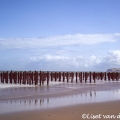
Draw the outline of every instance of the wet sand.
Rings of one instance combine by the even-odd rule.
[[[36,87],[9,88],[1,89],[0,92],[0,120],[22,120],[20,119],[27,120],[62,120],[81,120],[82,118],[82,114],[86,114],[87,119],[91,120],[96,119],[105,120],[104,116],[102,115],[113,115],[117,117],[117,115],[119,115],[120,111],[120,82],[103,82],[96,84],[63,84],[50,86]],[[119,116],[118,116],[119,118],[111,118],[116,120],[120,118]],[[93,118],[96,117],[98,118]]]
[[[120,101],[113,101],[109,102],[93,103],[92,103],[77,105],[70,106],[66,107],[55,108],[51,109],[46,109],[41,111],[41,110],[30,111],[16,112],[17,113],[4,114],[0,115],[0,120],[82,120],[82,115],[85,114],[86,114],[85,116],[86,117],[87,114],[89,118],[85,118],[90,120],[96,119],[94,118],[96,116],[96,117],[100,116],[100,118],[96,118],[97,119],[104,120],[106,119],[102,116],[105,115],[115,115],[117,117],[119,115],[120,111]],[[116,118],[112,118],[112,120],[117,120]],[[99,115],[97,116],[95,115]],[[109,119],[111,119],[110,117]],[[118,119],[120,119],[119,117]]]

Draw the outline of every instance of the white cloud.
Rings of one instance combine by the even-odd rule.
[[[109,51],[106,55],[102,56],[102,55],[99,56],[95,55],[91,55],[87,57],[83,56],[78,56],[78,55],[73,57],[69,56],[59,55],[55,55],[49,54],[37,56],[30,57],[29,59],[22,61],[18,59],[18,60],[16,59],[12,61],[12,57],[11,60],[4,60],[1,65],[0,65],[2,69],[9,69],[20,70],[18,69],[25,70],[57,70],[62,71],[60,70],[74,71],[76,70],[81,71],[85,70],[86,71],[93,70],[91,71],[97,70],[101,71],[102,70],[106,71],[109,68],[116,68],[114,67],[120,68],[120,50],[112,50],[114,51]]]
[[[97,56],[93,55],[88,57],[78,56],[73,58],[69,57],[61,56],[48,55],[40,56],[35,56],[30,58],[31,61],[30,64],[35,64],[37,61],[37,64],[42,63],[44,60],[44,62],[43,66],[39,66],[45,70],[46,70],[45,66],[47,66],[47,69],[49,69],[48,66],[49,66],[56,70],[61,70],[62,68],[66,68],[68,70],[74,70],[78,69],[76,70],[88,69],[92,67],[93,68],[99,69],[99,67],[104,68],[104,66],[106,71],[107,68],[114,67],[120,67],[120,50],[115,50],[113,51],[109,51],[107,55],[105,56]]]
[[[114,42],[118,40],[119,38],[120,40],[120,33],[116,33],[112,34],[76,34],[70,35],[72,34],[67,35],[55,36],[43,38],[13,38],[9,39],[5,38],[0,38],[0,48],[5,48],[3,49],[12,48],[24,49],[29,48],[35,48],[46,47],[55,46],[72,45],[76,44],[79,45],[83,44],[88,45],[103,43],[108,42]]]
[[[42,68],[44,70],[80,70],[87,69],[85,70],[92,69],[96,69],[105,67],[105,69],[112,67],[120,67],[120,50],[116,50],[114,49],[119,49],[120,40],[120,33],[116,33],[112,34],[81,34],[67,35],[55,36],[44,38],[22,38],[10,39],[0,38],[0,56],[1,54],[0,62],[2,63],[1,68],[2,69],[13,69],[13,68],[17,70],[19,65],[22,70],[23,67],[23,71],[25,69],[31,70],[34,69],[38,70]],[[107,51],[109,51],[108,54],[107,53],[106,55]],[[99,44],[102,43],[104,44]]]
[[[45,55],[41,56],[34,56],[30,58],[30,61],[37,61],[42,60],[51,61],[55,61],[65,59],[70,59],[68,57],[60,56],[56,56],[48,55]]]
[[[107,56],[103,58],[110,64],[113,64],[120,65],[120,50],[115,50],[113,51],[109,51]]]

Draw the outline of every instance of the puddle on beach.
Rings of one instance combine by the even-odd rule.
[[[0,114],[14,112],[28,110],[36,110],[52,108],[56,107],[67,106],[71,105],[89,103],[102,102],[106,101],[119,100],[120,98],[120,92],[119,85],[120,87],[120,82],[114,82],[116,83],[97,84],[87,84],[89,85],[82,84],[84,85],[76,84],[63,84],[52,86],[46,87],[48,86],[40,87],[25,87],[17,88],[11,87],[13,88],[8,88],[0,89]]]

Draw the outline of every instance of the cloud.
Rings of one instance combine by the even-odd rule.
[[[0,56],[0,61],[2,64],[0,65],[1,69],[10,69],[19,70],[17,69],[26,70],[41,70],[39,69],[46,70],[71,70],[69,71],[76,70],[94,70],[102,68],[101,69],[101,70],[113,67],[120,67],[120,50],[115,50],[119,48],[120,40],[120,33],[115,33],[113,34],[79,34],[67,35],[55,36],[43,38],[18,38],[14,39],[14,38],[9,39],[5,38],[0,38],[0,52],[1,58]],[[106,52],[109,51],[108,53]]]
[[[30,59],[31,63],[44,61],[47,65],[47,62],[49,65],[49,63],[51,64],[52,63],[54,67],[54,64],[58,64],[60,68],[61,67],[64,67],[65,65],[70,67],[71,66],[76,67],[76,68],[81,66],[82,67],[89,67],[95,64],[99,64],[101,62],[100,59],[99,59],[95,56],[94,55],[87,58],[83,57],[84,56],[79,56],[71,58],[72,57],[58,56],[48,55],[44,55],[39,57],[37,56],[31,57]]]
[[[30,61],[29,66],[30,64],[32,68],[36,63],[39,67],[39,69],[46,70],[52,70],[50,69],[57,70],[81,70],[79,71],[86,70],[97,70],[95,69],[101,70],[99,69],[103,70],[107,70],[108,68],[115,67],[120,67],[120,50],[115,50],[113,51],[109,51],[106,56],[97,56],[93,55],[88,57],[78,56],[72,58],[70,57],[60,56],[48,55],[38,56],[34,56],[30,58]]]
[[[10,70],[43,70],[56,71],[54,70],[63,71],[97,71],[105,71],[109,68],[120,68],[120,50],[111,50],[113,51],[109,51],[106,55],[92,55],[85,57],[87,56],[78,55],[73,57],[64,55],[53,55],[51,54],[32,56],[30,58],[24,59],[22,57],[22,61],[21,59],[16,59],[12,60],[12,58],[8,60],[4,60],[1,65],[0,64],[1,69]]]
[[[4,38],[0,38],[0,48],[8,49],[11,48],[23,49],[34,48],[49,47],[54,46],[73,45],[75,44],[80,45],[90,45],[109,42],[114,42],[118,40],[119,38],[120,40],[120,33],[115,33],[113,34],[70,34],[66,35],[54,36],[43,38],[9,38],[11,39]]]
[[[103,57],[103,61],[108,63],[110,65],[114,65],[118,66],[116,65],[120,66],[120,50],[115,50],[113,51],[109,51],[107,56],[105,57]]]

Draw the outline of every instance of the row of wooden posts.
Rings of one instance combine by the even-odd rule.
[[[49,82],[52,81],[57,81],[61,82],[59,81],[66,82],[74,82],[75,80],[76,84],[78,82],[83,83],[81,82],[85,82],[85,83],[89,81],[90,83],[94,82],[95,84],[96,80],[114,81],[114,80],[118,81],[120,77],[120,74],[117,72],[107,72],[109,73],[103,72],[60,72],[38,71],[40,72],[36,71],[11,71],[7,72],[9,71],[3,71],[5,72],[0,72],[0,83],[13,84],[26,84],[33,85],[31,84],[37,85],[39,84],[40,86],[45,84],[43,83],[46,81],[47,81],[47,85],[49,85]]]

